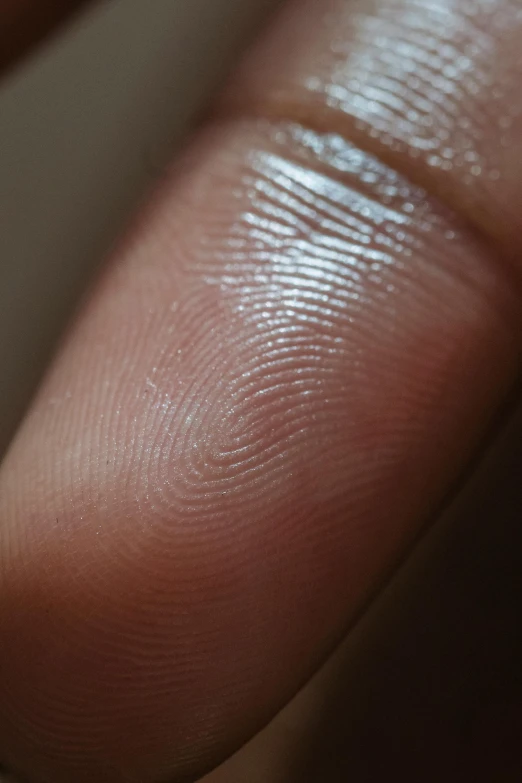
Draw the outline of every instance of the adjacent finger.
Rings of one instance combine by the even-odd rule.
[[[514,212],[504,215],[503,229],[482,231],[456,166],[443,176],[402,145],[390,158],[378,129],[345,121],[347,113],[330,107],[326,88],[309,95],[341,48],[337,30],[346,28],[344,3],[325,3],[312,32],[307,21],[313,4],[293,2],[230,88],[227,111],[199,135],[120,248],[70,334],[3,467],[0,479],[0,748],[6,760],[36,781],[106,781],[178,779],[197,773],[241,743],[277,710],[323,659],[431,513],[486,430],[519,370],[520,326],[519,266],[504,250],[507,236],[518,242]],[[348,46],[330,80],[377,91],[363,65],[377,56],[370,36]],[[417,46],[435,47],[431,3],[397,5],[401,26],[390,20],[387,46],[393,50],[393,31],[420,30]],[[498,177],[484,179],[481,214],[490,215],[516,193],[510,167],[498,161]],[[388,3],[359,5],[354,30],[379,29]],[[513,51],[490,25],[495,67],[516,73]],[[469,101],[455,96],[454,115],[474,123]],[[497,3],[490,13],[511,14],[511,28],[520,22],[509,3]],[[297,84],[292,100],[280,99],[277,84]],[[460,22],[465,26],[472,5],[485,14],[486,3],[467,3]],[[498,114],[504,98],[487,86]],[[457,120],[449,135],[458,147]],[[407,80],[400,71],[396,77],[407,93]]]
[[[87,0],[37,0],[2,0],[0,11],[0,72],[25,53],[61,22],[84,4]]]
[[[270,38],[254,49],[226,102],[241,111],[245,95],[251,110],[277,117],[291,116],[319,131],[334,128],[401,171],[458,210],[480,232],[502,244],[504,251],[520,251],[521,237],[522,162],[519,153],[522,130],[522,113],[520,31],[522,23],[522,6],[518,0],[463,0],[457,3],[447,0],[350,0],[294,0],[288,4]]]

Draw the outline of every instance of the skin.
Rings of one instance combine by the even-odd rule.
[[[520,230],[517,206],[522,198],[520,4],[506,0],[363,0],[294,0],[286,4],[237,71],[207,120],[124,238],[69,331],[1,469],[0,487],[0,757],[35,783],[186,780],[204,773],[256,732],[291,698],[330,653],[437,508],[492,425],[520,370]]]

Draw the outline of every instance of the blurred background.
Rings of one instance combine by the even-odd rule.
[[[376,783],[389,780],[512,783],[522,780],[522,636],[520,629],[522,598],[522,414],[506,418],[505,432],[486,461],[476,467],[462,491],[455,492],[432,529],[334,657],[288,708],[258,737],[207,779],[207,783]],[[141,0],[102,2],[78,17],[0,83],[0,449],[4,450],[80,293],[105,256],[138,202],[144,198],[191,126],[205,100],[278,0]]]

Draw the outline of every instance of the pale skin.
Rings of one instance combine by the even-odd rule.
[[[289,0],[241,63],[205,121],[119,245],[67,334],[0,470],[0,759],[36,783],[188,780],[208,771],[255,733],[306,683],[397,563],[467,464],[516,382],[520,370],[522,135],[522,4],[513,0]],[[2,12],[12,25],[16,2]],[[20,19],[31,4],[19,2]]]

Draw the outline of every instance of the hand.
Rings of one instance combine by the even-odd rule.
[[[254,734],[311,676],[385,580],[465,467],[512,388],[519,371],[520,287],[518,204],[522,192],[519,41],[522,13],[515,2],[291,0],[245,59],[211,113],[118,249],[72,327],[2,467],[0,478],[0,756],[34,782],[182,780],[205,772]]]

